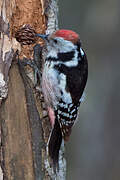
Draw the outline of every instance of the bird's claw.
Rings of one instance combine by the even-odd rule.
[[[41,72],[34,61],[35,60],[30,60],[26,58],[25,58],[21,61],[24,66],[27,66],[28,65],[33,69],[34,73],[34,84],[35,88],[38,83],[38,81],[42,81],[41,80],[42,73]]]

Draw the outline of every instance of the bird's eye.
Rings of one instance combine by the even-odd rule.
[[[54,43],[57,44],[57,40],[55,39],[54,38]]]

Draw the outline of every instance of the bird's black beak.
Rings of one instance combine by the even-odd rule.
[[[42,34],[36,34],[36,36],[42,38],[44,40],[48,40],[48,35]]]

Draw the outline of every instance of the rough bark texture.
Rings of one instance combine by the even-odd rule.
[[[1,146],[0,157],[1,165],[2,169],[0,171],[1,175],[0,180],[4,179],[7,180],[25,180],[56,179],[65,179],[66,165],[65,160],[63,156],[64,150],[64,145],[62,145],[59,162],[60,166],[60,172],[56,175],[54,174],[52,168],[50,168],[49,161],[46,151],[46,143],[47,143],[50,131],[50,126],[48,118],[49,117],[43,118],[45,111],[43,111],[44,105],[41,101],[41,95],[34,88],[32,82],[26,74],[26,71],[30,78],[34,76],[30,68],[23,69],[20,62],[18,64],[18,53],[19,55],[19,59],[23,59],[23,57],[33,59],[33,46],[36,44],[30,45],[22,46],[16,41],[14,37],[16,32],[22,25],[26,24],[30,24],[34,28],[37,33],[51,33],[58,28],[57,15],[57,2],[54,0],[15,0],[2,0],[0,3],[0,10],[1,14],[0,19],[0,86],[0,117],[1,133],[0,131],[1,139]],[[38,41],[36,43],[42,44],[42,42]]]
[[[21,77],[19,73],[18,66],[16,65],[12,65],[10,72],[9,87],[8,85],[9,91],[8,96],[5,102],[4,101],[1,107],[1,114],[2,134],[2,144],[3,162],[4,178],[7,179],[19,179],[17,180],[24,179],[34,179],[33,164],[33,156],[31,144],[31,135],[28,117],[27,110],[25,94],[25,90]]]

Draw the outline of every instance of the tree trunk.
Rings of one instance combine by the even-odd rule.
[[[0,180],[26,180],[59,179],[64,180],[66,172],[66,164],[65,160],[63,156],[64,150],[64,146],[63,144],[60,153],[59,163],[60,167],[59,173],[56,175],[53,171],[49,164],[49,159],[46,152],[46,143],[47,143],[50,131],[50,126],[48,118],[43,116],[47,113],[44,109],[44,102],[41,102],[41,95],[34,87],[32,81],[28,77],[29,76],[33,80],[33,74],[32,69],[28,67],[24,70],[18,62],[17,60],[18,58],[22,60],[24,56],[29,59],[33,59],[33,48],[35,44],[31,45],[21,45],[16,41],[15,36],[16,31],[22,26],[26,24],[30,24],[37,33],[51,33],[58,28],[57,17],[57,11],[58,9],[56,0],[15,0],[2,0],[0,3],[0,10],[1,14],[0,19],[0,31],[1,35],[0,42],[0,105],[1,147],[0,159],[1,163]],[[41,44],[43,43],[37,40],[37,44]],[[27,77],[26,73],[29,75]]]

